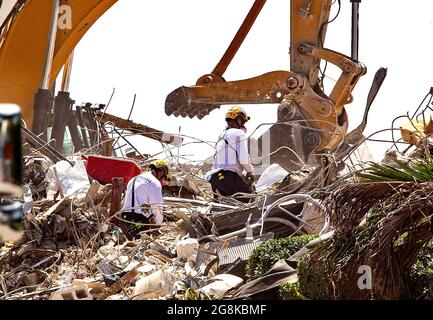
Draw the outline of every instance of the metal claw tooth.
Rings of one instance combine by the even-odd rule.
[[[206,109],[201,109],[196,115],[198,119],[201,119],[206,115],[205,110]]]
[[[194,114],[194,110],[195,106],[191,105],[187,105],[189,106],[185,106],[183,110],[186,114],[191,115],[189,114]]]
[[[200,120],[207,116],[209,113],[205,112],[200,113],[198,116],[197,114],[197,118],[201,119]]]
[[[178,111],[182,112],[183,106],[187,104],[188,98],[186,92],[185,87],[180,87],[175,90],[168,95],[165,102],[165,111],[167,115],[175,114],[173,112]]]
[[[210,112],[214,109],[212,107],[208,107],[205,109],[205,113],[206,115],[210,114]]]

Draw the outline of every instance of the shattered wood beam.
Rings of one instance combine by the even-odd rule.
[[[102,126],[99,128],[102,146],[101,144],[101,155],[104,156],[111,157],[113,154],[113,142],[111,138],[109,138],[109,136],[105,127],[103,126]]]
[[[137,267],[127,273],[120,279],[113,284],[110,288],[106,288],[99,297],[98,300],[104,300],[110,296],[115,294],[121,291],[122,289],[123,288],[127,286],[134,280],[137,275],[139,275],[139,273]]]
[[[61,153],[63,152],[64,139],[65,133],[66,123],[68,118],[69,104],[69,97],[63,93],[59,93],[55,98],[54,108],[53,115],[53,122],[50,140],[52,140],[50,143],[52,147]]]
[[[78,121],[83,139],[84,144],[85,148],[90,148],[89,140],[87,132],[89,131],[85,125],[83,115],[82,107],[78,106],[76,108],[75,115]]]
[[[69,198],[64,198],[54,204],[53,206],[49,208],[49,210],[42,214],[38,215],[35,219],[38,223],[42,223],[43,221],[47,221],[48,217],[54,214],[61,212],[62,210],[70,205],[71,201]]]
[[[83,109],[85,111],[84,116],[87,121],[87,126],[90,137],[90,141],[92,146],[93,146],[98,143],[97,142],[98,138],[97,127],[95,120],[96,120],[94,116],[92,116],[92,111],[91,104],[87,102]]]
[[[123,119],[106,113],[102,113],[101,111],[97,111],[97,120],[103,123],[111,122],[115,127],[129,131],[133,133],[141,135],[151,139],[171,144],[177,146],[182,144],[183,140],[182,138],[178,137],[144,125],[138,124],[132,121]]]
[[[146,249],[146,253],[154,256],[158,258],[164,262],[167,263],[171,263],[173,262],[171,258],[166,256],[163,254],[157,251],[152,249],[148,249],[147,251]]]
[[[112,181],[112,195],[110,207],[110,217],[114,216],[121,208],[121,201],[123,189],[123,178],[113,178]]]

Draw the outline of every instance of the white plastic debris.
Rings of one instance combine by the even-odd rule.
[[[185,264],[185,266],[184,267],[186,275],[191,277],[195,277],[198,276],[198,272],[194,269],[195,264],[193,262],[189,261]]]
[[[200,289],[207,294],[212,297],[219,298],[223,296],[228,290],[238,287],[244,283],[243,279],[239,277],[229,274],[219,274],[209,280],[213,281]]]
[[[90,187],[90,183],[88,177],[83,161],[79,159],[75,163],[73,167],[66,161],[61,161],[50,167],[47,173],[46,178],[49,182],[47,188],[47,199],[53,199],[55,194],[60,190],[61,190],[64,196],[72,197],[77,195],[81,193],[87,193]]]
[[[198,251],[199,247],[199,243],[197,239],[189,238],[188,239],[180,240],[180,241],[176,243],[176,248],[178,258],[187,259],[193,255],[196,255]]]
[[[290,173],[277,164],[273,164],[270,166],[264,171],[259,179],[256,184],[256,188],[258,191],[266,188],[270,186],[276,182],[281,180],[285,178],[285,177]]]

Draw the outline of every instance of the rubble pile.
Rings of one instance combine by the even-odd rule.
[[[32,197],[23,200],[29,209],[25,215],[23,237],[15,242],[5,242],[0,251],[0,299],[108,300],[153,299],[235,299],[269,297],[270,292],[280,292],[273,297],[288,299],[391,299],[414,296],[423,292],[422,296],[427,298],[431,278],[424,253],[430,244],[430,218],[433,207],[430,199],[432,174],[428,169],[433,166],[426,158],[396,158],[389,154],[382,164],[370,163],[363,172],[348,177],[343,175],[334,183],[324,188],[310,187],[297,194],[282,194],[278,189],[286,183],[287,177],[258,192],[250,203],[240,203],[233,199],[223,199],[218,203],[212,202],[210,189],[193,166],[177,167],[169,184],[164,187],[164,221],[161,227],[142,232],[139,239],[128,241],[118,223],[119,212],[112,213],[113,186],[90,179],[87,187],[68,196],[66,190],[75,188],[61,179],[61,166],[43,157],[27,158],[26,181]],[[373,289],[360,291],[357,285],[359,265],[366,265],[372,268],[373,277],[381,281]],[[411,283],[412,290],[401,283]],[[304,170],[289,176],[299,176]],[[48,173],[57,167],[54,175]]]
[[[184,299],[211,298],[222,296],[226,291],[243,283],[243,279],[234,275],[218,274],[218,265],[215,261],[217,249],[229,245],[227,241],[217,241],[218,232],[213,222],[205,215],[213,210],[222,211],[235,207],[206,200],[207,185],[186,171],[193,168],[181,167],[174,172],[174,177],[165,188],[164,222],[160,228],[143,232],[140,239],[128,241],[116,221],[119,214],[110,215],[113,195],[111,184],[101,185],[98,181],[90,179],[87,191],[79,190],[69,196],[65,195],[74,184],[65,182],[61,175],[61,163],[54,164],[47,158],[42,156],[26,158],[26,184],[33,196],[30,202],[30,210],[25,214],[23,236],[16,242],[5,242],[0,252],[0,300],[28,299],[32,300],[49,299],[77,300],[98,299]],[[203,239],[199,244],[198,237],[215,237],[214,246],[209,246],[209,240]],[[54,174],[49,174],[55,167]]]
[[[127,181],[142,171],[149,163],[145,158],[120,158],[83,155],[69,160],[47,149],[47,155],[33,150],[25,156],[24,191],[21,199],[24,215],[22,237],[13,241],[0,242],[0,300],[129,300],[154,299],[175,300],[279,298],[277,299],[431,299],[433,290],[432,256],[433,168],[431,138],[433,123],[432,119],[425,126],[402,127],[402,140],[410,146],[402,152],[397,148],[387,153],[381,162],[354,162],[350,156],[360,147],[359,143],[348,144],[341,155],[323,156],[319,165],[288,171],[273,163],[257,181],[255,192],[242,202],[238,198],[220,196],[217,203],[205,177],[208,167],[171,162],[172,178],[163,186],[163,223],[140,233],[138,239],[130,240],[125,234],[121,214],[122,197]]]

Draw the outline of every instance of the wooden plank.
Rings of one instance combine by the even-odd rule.
[[[51,145],[58,151],[62,153],[63,151],[63,146],[65,131],[66,123],[68,116],[68,106],[69,108],[68,97],[64,93],[60,92],[55,99],[54,113],[53,118],[53,123],[51,135],[50,140],[54,139],[55,141],[51,142]]]
[[[76,108],[75,115],[78,121],[83,139],[84,144],[85,148],[90,148],[89,139],[87,132],[87,128],[85,125],[82,112],[82,108],[78,106]]]
[[[121,291],[124,287],[128,286],[131,282],[135,280],[135,277],[139,274],[139,270],[138,272],[136,268],[127,273],[120,279],[114,283],[111,287],[104,290],[102,294],[98,297],[98,300],[103,300],[109,297],[110,296],[115,294]]]
[[[82,139],[78,130],[78,126],[77,119],[73,116],[72,112],[69,112],[69,119],[67,120],[67,124],[70,132],[73,144],[75,148],[75,152],[82,150],[84,148],[84,144]]]
[[[147,249],[149,250],[146,250],[146,253],[154,256],[158,258],[166,263],[172,263],[173,261],[168,257],[160,253],[155,250],[151,249]]]
[[[117,213],[121,208],[121,201],[123,189],[123,178],[113,178],[112,181],[112,194],[110,208],[110,217],[111,217]]]
[[[97,129],[96,127],[94,117],[93,119],[91,109],[91,105],[92,104],[88,103],[83,107],[83,110],[85,110],[84,116],[85,120],[87,123],[88,130],[90,137],[90,142],[91,146],[94,146],[97,142]]]

